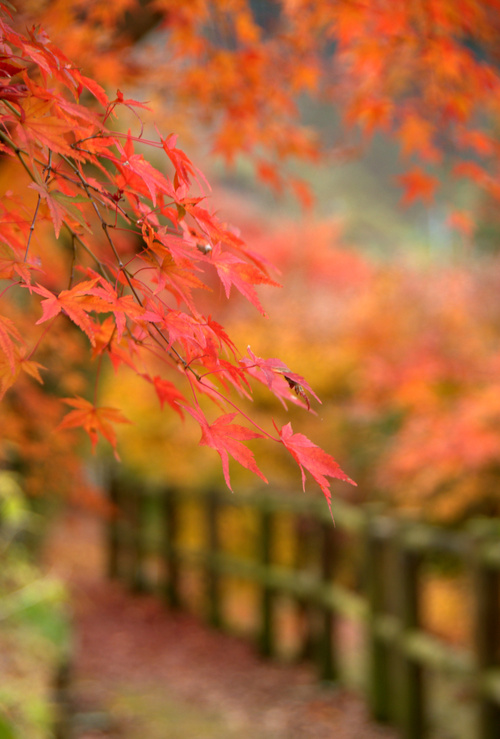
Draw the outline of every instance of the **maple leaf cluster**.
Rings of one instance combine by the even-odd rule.
[[[334,459],[288,425],[269,433],[243,414],[248,426],[233,422],[241,412],[229,392],[248,397],[254,379],[262,380],[279,399],[287,394],[309,408],[308,392],[314,395],[305,380],[279,361],[240,357],[235,345],[219,323],[202,312],[196,295],[218,280],[228,298],[236,291],[263,313],[255,287],[259,285],[276,286],[265,260],[252,253],[236,233],[208,210],[207,183],[171,135],[152,139],[116,130],[119,110],[136,117],[145,104],[126,97],[119,89],[112,97],[96,81],[84,75],[38,26],[23,34],[14,27],[8,8],[0,4],[1,57],[0,62],[0,148],[4,190],[1,207],[0,266],[0,340],[1,398],[27,405],[31,392],[17,382],[22,371],[39,384],[45,379],[42,358],[48,347],[59,396],[64,394],[68,369],[60,359],[74,344],[76,356],[87,350],[97,365],[96,384],[92,401],[75,391],[64,401],[72,408],[58,425],[59,432],[80,427],[86,431],[94,448],[101,434],[117,453],[114,425],[127,421],[118,409],[97,405],[97,389],[103,363],[109,360],[116,372],[125,365],[155,389],[160,403],[183,417],[186,412],[198,422],[202,431],[201,444],[214,448],[221,457],[226,482],[230,486],[228,456],[265,479],[245,442],[264,437],[288,451],[303,471],[309,471],[330,501],[329,477],[349,480]],[[224,413],[213,421],[200,402],[203,397]],[[66,345],[59,356],[55,336]],[[9,457],[5,442],[1,453]],[[20,312],[27,318],[18,324]],[[158,168],[149,160],[156,156]]]

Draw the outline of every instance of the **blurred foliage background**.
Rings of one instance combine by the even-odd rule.
[[[144,43],[141,35],[124,62],[110,46],[107,54],[97,55],[83,33],[64,15],[67,2],[46,3],[45,22],[81,56],[83,64],[96,65],[111,85],[125,87],[129,97],[150,101],[155,114],[145,114],[145,135],[155,136],[153,122],[180,133],[180,144],[213,184],[212,204],[237,228],[250,247],[273,262],[282,288],[260,290],[267,320],[233,294],[230,303],[217,290],[203,297],[205,311],[224,324],[244,354],[247,343],[258,357],[278,357],[308,381],[323,403],[311,399],[311,414],[290,402],[288,411],[270,399],[264,387],[253,398],[253,416],[265,426],[293,421],[316,443],[334,455],[358,487],[333,485],[332,513],[338,496],[359,504],[375,500],[413,517],[457,527],[473,515],[500,516],[498,451],[500,447],[500,225],[496,203],[469,180],[454,177],[454,149],[443,139],[444,159],[433,167],[442,184],[432,203],[403,206],[398,179],[408,166],[397,144],[380,132],[366,139],[346,132],[337,109],[319,104],[302,92],[297,101],[302,124],[327,145],[324,159],[289,160],[289,174],[308,183],[315,199],[305,208],[287,192],[262,186],[262,162],[242,154],[231,157],[213,150],[213,121],[186,114],[193,100],[180,109],[170,108],[159,66],[152,69],[150,77],[131,74],[159,45]],[[96,367],[85,365],[85,349],[78,340],[65,342],[66,327],[54,326],[38,358],[47,369],[43,391],[29,378],[22,378],[1,404],[2,447],[9,469],[0,472],[0,543],[3,559],[0,575],[0,651],[10,679],[0,687],[0,736],[40,738],[52,719],[42,683],[68,641],[65,600],[61,587],[35,567],[30,533],[44,528],[32,502],[44,497],[106,510],[105,495],[98,487],[88,442],[84,438],[78,446],[85,463],[83,471],[69,451],[77,433],[54,434],[61,412],[54,399],[79,393],[92,383]],[[132,423],[117,429],[124,473],[155,483],[205,487],[224,484],[218,455],[199,444],[199,432],[195,425],[160,407],[153,387],[125,369],[117,375],[108,366],[100,390],[100,404],[120,407]],[[431,580],[428,612],[432,628],[457,640],[465,638],[456,616],[462,590],[452,572],[437,585]],[[254,442],[270,484],[285,492],[300,487],[299,473],[283,455]],[[229,550],[244,549],[246,533],[229,519],[223,533]],[[257,484],[247,470],[231,465],[235,494]],[[285,562],[292,557],[292,534],[283,525],[279,557]],[[196,526],[190,522],[183,534],[188,542],[197,538]],[[2,185],[9,186],[9,168],[1,167]],[[22,4],[33,14],[39,13],[39,2]],[[112,35],[115,18],[111,12],[108,31]],[[107,450],[100,447],[101,460],[108,461]],[[315,494],[311,483],[305,494]]]

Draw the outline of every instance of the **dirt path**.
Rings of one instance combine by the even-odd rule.
[[[132,597],[118,585],[104,580],[98,523],[88,518],[71,516],[58,526],[51,538],[47,556],[51,569],[57,571],[67,582],[71,591],[75,627],[74,701],[80,716],[75,729],[75,739],[97,739],[107,737],[128,739],[395,739],[397,734],[369,722],[362,701],[347,691],[321,688],[311,668],[275,664],[259,658],[251,646],[236,638],[210,630],[187,614],[173,614],[153,597]]]

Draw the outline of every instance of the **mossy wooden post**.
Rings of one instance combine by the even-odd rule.
[[[296,601],[297,615],[300,627],[300,633],[302,638],[299,647],[297,656],[299,660],[311,660],[315,658],[316,645],[314,631],[314,616],[313,609],[309,601],[299,596]],[[295,516],[294,524],[296,541],[295,564],[295,569],[299,572],[307,570],[310,566],[311,554],[311,539],[313,519],[301,513]]]
[[[120,489],[118,481],[113,474],[110,481],[108,491],[109,501],[111,505],[111,509],[106,527],[107,576],[112,579],[120,577],[120,546],[121,542],[120,531],[120,518],[121,514],[120,497]]]
[[[319,615],[320,621],[317,643],[317,661],[321,679],[327,681],[334,681],[338,679],[338,659],[334,636],[336,628],[336,614],[329,606],[323,606]],[[324,588],[331,582],[334,569],[334,530],[332,522],[321,522],[320,528],[321,544],[321,583]]]
[[[219,552],[219,542],[218,519],[219,501],[217,492],[213,490],[206,495],[207,539],[208,560],[206,569],[208,618],[210,625],[216,628],[222,628],[223,623],[221,603],[221,583],[216,564],[216,558]]]
[[[179,565],[175,550],[176,546],[176,538],[178,526],[178,496],[177,491],[173,488],[168,488],[164,490],[163,501],[163,537],[164,583],[164,596],[168,605],[172,608],[179,608],[181,604],[179,582],[180,578]]]
[[[135,538],[134,523],[136,508],[135,496],[130,484],[128,481],[120,480],[120,498],[121,520],[120,524],[121,556],[120,577],[131,588],[133,585],[135,574]]]
[[[389,650],[386,644],[377,631],[377,619],[385,611],[385,593],[384,540],[380,537],[377,524],[377,520],[371,511],[367,520],[365,536],[365,559],[366,587],[369,611],[367,622],[368,668],[368,698],[372,715],[377,721],[388,722],[391,718],[391,688]]]
[[[478,693],[477,739],[498,739],[500,735],[500,706],[484,692],[484,674],[488,669],[500,667],[498,663],[498,654],[500,643],[499,572],[488,565],[481,556],[481,544],[485,539],[481,535],[481,531],[476,527],[473,531],[474,543],[472,561],[472,573],[476,607],[475,612],[474,643],[478,676],[477,683],[479,687]]]
[[[396,588],[397,606],[403,638],[419,628],[420,622],[419,585],[419,575],[422,555],[405,547],[405,536],[404,529],[394,538],[396,563],[396,580],[394,584]],[[399,673],[398,677],[400,716],[400,720],[403,739],[423,739],[425,732],[424,697],[423,686],[423,667],[403,652],[398,657]]]
[[[134,487],[129,490],[131,505],[131,553],[132,557],[131,572],[131,587],[134,593],[139,593],[147,591],[147,583],[144,569],[145,561],[145,535],[146,531],[145,522],[145,513],[147,501],[146,496],[146,492],[136,483]]]
[[[266,583],[262,584],[260,612],[260,642],[259,646],[261,653],[265,656],[272,656],[275,650],[274,639],[274,607],[273,609],[274,593],[272,587]],[[274,514],[268,507],[265,500],[260,510],[261,523],[258,559],[261,566],[266,569],[271,565],[272,555],[272,547]]]
[[[52,731],[51,736],[55,739],[70,739],[73,735],[73,728],[72,683],[72,666],[69,655],[65,655],[62,659],[55,672],[53,684],[53,709],[54,713]]]

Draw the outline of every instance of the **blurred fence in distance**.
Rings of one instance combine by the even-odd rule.
[[[171,607],[195,610],[217,628],[230,628],[228,614],[231,588],[238,590],[238,601],[245,600],[241,582],[253,587],[253,610],[249,630],[263,656],[279,656],[283,630],[279,610],[285,598],[299,626],[294,655],[315,660],[320,680],[343,681],[339,660],[343,645],[337,622],[344,617],[359,624],[364,635],[362,684],[374,719],[398,725],[403,739],[421,739],[429,735],[429,706],[434,697],[429,687],[430,674],[442,675],[462,686],[460,695],[468,701],[473,721],[469,735],[475,739],[497,739],[500,735],[500,521],[472,520],[465,530],[453,531],[391,517],[372,507],[359,508],[334,500],[335,527],[332,522],[324,499],[259,492],[233,495],[223,491],[194,492],[177,489],[148,489],[139,484],[115,479],[110,484],[110,498],[118,511],[107,526],[109,576],[119,578],[138,591],[158,593]],[[469,644],[458,646],[426,630],[422,616],[423,607],[422,582],[429,561],[436,567],[451,567],[463,573],[468,591],[466,608],[472,612]],[[346,557],[352,566],[350,575],[344,574]],[[294,543],[282,552],[281,539]]]

